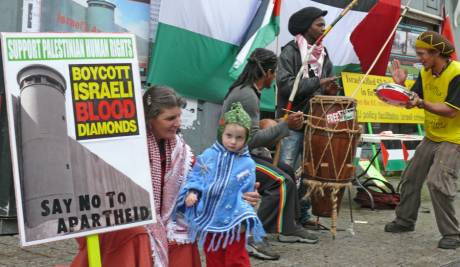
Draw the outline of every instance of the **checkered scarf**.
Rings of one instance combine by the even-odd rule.
[[[321,78],[322,70],[325,57],[326,53],[325,52],[324,46],[321,44],[314,48],[310,55],[308,61],[309,66],[310,64],[310,69],[314,72],[317,77]],[[311,49],[312,45],[308,44],[307,40],[300,34],[295,36],[295,41],[298,45],[301,56],[302,62],[304,62],[307,55],[308,50]],[[310,78],[309,71],[308,67],[306,67],[303,74],[303,78]]]
[[[188,174],[192,160],[192,154],[190,148],[178,134],[174,139],[165,140],[165,149],[166,163],[163,191],[161,187],[162,182],[161,171],[161,156],[157,141],[151,132],[147,137],[153,189],[156,215],[156,223],[146,226],[146,228],[150,236],[155,266],[168,266],[168,241],[179,243],[190,243],[188,236],[188,230],[184,220],[180,218],[176,218],[176,220],[172,220],[172,215],[178,194],[180,188]],[[160,210],[160,203],[163,204]]]

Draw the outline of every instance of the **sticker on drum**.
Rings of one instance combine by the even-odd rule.
[[[355,108],[349,108],[344,110],[339,110],[335,112],[326,114],[326,119],[327,123],[334,123],[346,121],[355,119]]]

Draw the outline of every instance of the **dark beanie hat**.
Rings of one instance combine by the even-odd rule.
[[[302,34],[307,31],[315,20],[320,17],[324,17],[328,12],[315,7],[306,7],[296,12],[289,18],[288,27],[289,32],[293,35]]]

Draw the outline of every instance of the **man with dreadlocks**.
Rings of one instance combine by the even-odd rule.
[[[322,94],[335,95],[339,89],[335,81],[337,77],[332,77],[332,64],[325,47],[320,44],[313,49],[310,55],[306,55],[317,39],[321,36],[325,29],[325,22],[324,17],[328,12],[314,7],[306,7],[294,13],[290,18],[288,24],[288,30],[295,38],[282,48],[277,71],[277,81],[278,91],[277,98],[278,102],[277,111],[277,116],[281,118],[284,114],[282,108],[286,107],[292,90],[295,79],[303,64],[307,59],[308,64],[303,72],[298,86],[298,90],[293,101],[293,111],[301,111],[308,114],[309,100],[315,95]],[[304,132],[303,128],[290,130],[289,135],[282,140],[280,155],[280,162],[290,166],[295,169],[299,166],[303,149]],[[301,214],[300,223],[306,227],[315,226],[310,220],[309,209],[310,205],[308,201],[302,199],[301,204]],[[305,192],[304,183],[300,183],[300,191]]]
[[[282,121],[272,127],[260,130],[259,126],[260,114],[260,101],[261,89],[270,88],[275,77],[275,71],[277,64],[277,57],[272,51],[258,47],[250,56],[244,70],[238,78],[231,86],[224,100],[222,114],[230,110],[232,103],[240,102],[251,118],[251,139],[248,144],[250,150],[260,147],[268,147],[275,141],[289,135],[289,129],[297,129],[303,126],[303,117],[301,112],[290,114],[287,121]],[[258,211],[258,215],[264,226],[265,231],[269,233],[279,233],[279,242],[294,242],[317,243],[319,238],[305,230],[295,222],[298,215],[298,195],[296,185],[292,178],[283,171],[266,161],[253,157],[256,163],[256,178],[260,185],[261,203]],[[269,250],[269,246],[266,242],[258,246],[250,242],[249,253],[263,259],[278,259],[279,255]]]
[[[444,249],[455,249],[460,246],[460,234],[459,223],[455,215],[454,198],[457,191],[456,183],[460,176],[460,62],[450,60],[450,56],[455,50],[452,44],[437,32],[427,31],[419,35],[415,42],[416,55],[424,66],[411,90],[415,93],[415,97],[407,104],[406,108],[418,107],[425,110],[425,137],[417,148],[414,156],[406,168],[401,178],[401,200],[396,210],[396,220],[385,225],[385,231],[396,233],[413,231],[417,218],[420,201],[421,190],[425,179],[430,193],[437,225],[442,236],[437,247]],[[408,73],[401,69],[397,60],[393,64],[393,80],[403,86]]]

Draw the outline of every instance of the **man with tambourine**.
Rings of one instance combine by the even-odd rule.
[[[421,190],[425,179],[430,193],[437,225],[442,237],[438,244],[439,249],[454,249],[460,246],[460,232],[459,223],[455,215],[454,198],[457,192],[456,183],[460,175],[460,63],[449,58],[455,49],[452,44],[437,32],[427,31],[419,35],[415,45],[417,56],[424,66],[411,90],[413,93],[404,106],[409,109],[416,107],[424,109],[425,113],[425,125],[426,136],[417,148],[414,156],[405,170],[401,178],[401,201],[396,210],[396,216],[395,220],[385,225],[385,231],[396,233],[413,231],[417,218],[420,201]],[[404,85],[408,73],[401,69],[398,61],[393,61],[393,80],[400,85]]]

